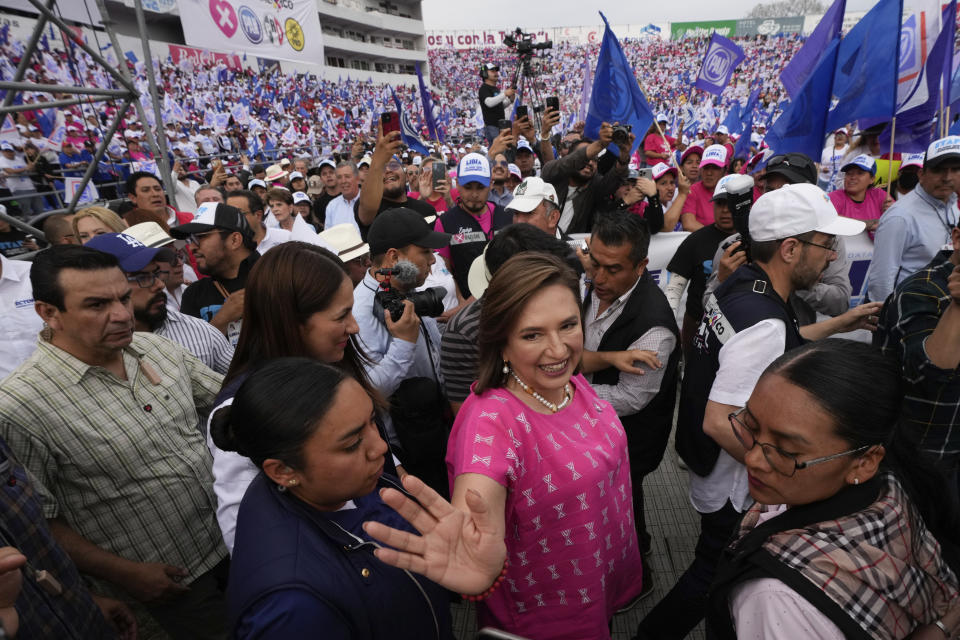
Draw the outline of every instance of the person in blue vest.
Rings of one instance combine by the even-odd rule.
[[[676,437],[676,449],[690,470],[690,501],[700,515],[701,527],[693,562],[670,592],[640,623],[637,638],[682,639],[704,618],[708,592],[721,552],[750,501],[743,446],[734,438],[727,417],[744,406],[764,368],[781,355],[807,341],[861,328],[875,329],[880,304],[868,303],[822,322],[801,327],[788,299],[795,290],[813,287],[836,256],[837,238],[863,232],[864,222],[840,217],[825,193],[813,184],[794,184],[762,195],[749,213],[749,259],[704,300],[704,313],[686,363],[680,398]]]
[[[445,260],[447,268],[453,276],[459,293],[463,299],[473,298],[468,281],[468,274],[473,261],[482,254],[488,243],[496,232],[513,223],[513,215],[489,200],[491,172],[488,159],[480,153],[468,153],[459,163],[457,177],[460,196],[455,207],[447,210],[436,220],[435,231],[451,234],[450,246],[437,251]]]
[[[231,406],[218,411],[211,422],[211,436],[219,448],[248,457],[261,471],[250,485],[240,505],[228,589],[228,612],[232,638],[309,638],[365,640],[382,639],[453,640],[448,591],[420,575],[382,563],[373,552],[380,546],[361,528],[364,521],[375,521],[410,532],[414,529],[380,499],[379,491],[386,486],[403,491],[397,478],[383,473],[386,443],[381,439],[374,418],[377,401],[343,370],[309,358],[281,358],[267,362],[243,381]],[[464,575],[458,575],[448,585],[459,589]]]

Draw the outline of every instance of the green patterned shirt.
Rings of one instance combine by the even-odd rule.
[[[221,384],[221,378],[180,346],[154,334],[137,332],[122,356],[128,379],[122,381],[102,367],[88,365],[41,338],[34,354],[0,384],[0,435],[36,481],[34,486],[46,518],[62,517],[78,534],[103,549],[132,561],[166,563],[186,568],[190,573],[185,584],[214,567],[226,554],[215,515],[217,503],[213,490],[212,459],[206,445],[203,426]],[[101,585],[109,594],[122,595],[115,589]],[[151,383],[150,368],[160,380]]]

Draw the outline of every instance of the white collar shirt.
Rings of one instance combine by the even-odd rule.
[[[0,267],[3,271],[0,275],[0,379],[5,378],[34,352],[43,323],[35,310],[31,281],[29,275],[31,263],[27,262],[11,260],[0,255]]]

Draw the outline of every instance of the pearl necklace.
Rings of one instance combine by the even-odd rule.
[[[520,379],[511,368],[510,373],[513,378],[520,386],[524,391],[549,409],[554,413],[566,407],[572,400],[571,390],[569,384],[565,384],[564,389],[565,396],[563,401],[558,404],[553,403],[549,401]]]

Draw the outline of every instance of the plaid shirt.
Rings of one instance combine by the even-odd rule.
[[[960,433],[958,419],[960,415],[960,377],[957,370],[947,370],[936,367],[929,359],[925,346],[926,340],[935,329],[942,315],[952,302],[948,291],[947,280],[955,265],[949,261],[952,251],[941,251],[930,264],[902,282],[884,306],[874,341],[885,354],[898,358],[906,385],[902,416],[905,425],[920,435],[920,447],[939,458],[951,458],[960,454]]]
[[[941,557],[940,545],[917,515],[917,528],[911,528],[907,513],[915,508],[899,483],[891,473],[880,476],[882,489],[877,499],[865,509],[844,517],[773,534],[762,545],[764,550],[788,567],[798,572],[839,606],[871,639],[892,640],[906,637],[917,625],[930,623],[941,618],[958,600],[958,579]],[[764,505],[754,504],[741,521],[738,540],[755,528]]]
[[[78,533],[102,549],[136,562],[161,562],[186,568],[190,573],[187,583],[214,567],[226,554],[215,515],[217,504],[212,488],[211,457],[205,443],[201,417],[211,409],[222,379],[179,346],[150,333],[135,333],[131,345],[123,351],[123,360],[128,380],[121,380],[101,367],[88,365],[42,339],[35,353],[0,385],[0,434],[29,472],[46,518],[61,517]],[[122,598],[115,588],[102,583],[103,592]],[[160,379],[152,383],[145,366]]]
[[[24,571],[21,591],[15,605],[19,618],[18,637],[29,638],[86,639],[103,639],[114,638],[115,634],[92,599],[75,566],[53,537],[24,467],[14,460],[5,442],[0,442],[0,546],[14,546],[27,557],[28,566],[35,571],[46,570],[59,582],[63,589],[62,593],[55,595],[48,594],[36,581],[32,573]]]

